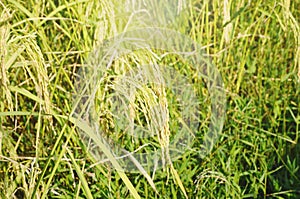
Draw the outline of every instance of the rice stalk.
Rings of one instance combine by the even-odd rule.
[[[0,92],[3,93],[0,97],[1,101],[5,103],[6,102],[7,103],[7,107],[9,111],[13,111],[13,106],[12,97],[9,88],[9,82],[8,67],[6,63],[7,60],[9,55],[8,54],[9,45],[8,42],[10,34],[10,27],[9,20],[12,16],[12,15],[9,9],[7,8],[0,2],[0,7],[1,5],[4,9],[0,15],[0,67],[0,86],[1,84]]]
[[[224,29],[223,33],[225,42],[227,45],[230,43],[230,40],[232,32],[233,25],[232,24],[230,21],[231,21],[230,12],[230,0],[224,0],[223,5],[223,24],[229,23],[224,27]]]
[[[47,65],[44,59],[44,57],[39,47],[34,39],[35,38],[29,38],[25,40],[24,45],[27,53],[26,54],[30,59],[32,64],[35,71],[29,71],[30,69],[31,68],[27,67],[27,71],[30,75],[32,80],[34,83],[37,94],[40,99],[43,99],[44,103],[40,105],[42,105],[42,110],[47,114],[51,114],[51,103],[49,93],[49,78],[47,72]]]
[[[294,66],[294,70],[296,74],[297,72],[298,82],[299,84],[300,82],[300,31],[299,22],[297,22],[296,18],[295,18],[290,10],[290,4],[291,4],[290,0],[284,0],[282,3],[283,9],[284,14],[283,15],[285,20],[285,24],[287,25],[287,30],[285,31],[289,31],[289,29],[288,27],[291,27],[293,33],[296,46],[295,45]]]

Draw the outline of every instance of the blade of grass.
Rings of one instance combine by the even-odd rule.
[[[71,117],[70,120],[73,123],[87,134],[89,137],[93,139],[93,140],[99,147],[103,152],[109,159],[119,175],[131,193],[134,198],[137,199],[141,198],[129,179],[122,168],[119,164],[116,159],[110,151],[106,146],[105,144],[100,141],[93,132],[93,129],[86,124],[76,119]]]
[[[72,162],[75,167],[75,169],[81,182],[83,186],[83,190],[85,193],[87,198],[89,199],[93,199],[93,197],[87,182],[85,178],[83,173],[80,168],[76,162],[74,157],[71,151],[66,147],[66,150],[71,159]]]

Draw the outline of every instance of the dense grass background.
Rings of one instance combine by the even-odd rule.
[[[125,173],[135,189],[130,188],[130,183],[122,181],[119,174],[109,165],[96,164],[82,142],[74,125],[68,118],[72,108],[72,95],[78,70],[86,61],[90,52],[103,41],[124,31],[131,14],[120,10],[128,1],[104,1],[80,0],[68,2],[64,0],[35,1],[1,0],[0,5],[0,169],[0,198],[46,198],[132,198],[129,190],[136,191],[143,198],[183,198],[184,195],[174,176],[170,175],[164,170],[157,170],[152,179],[158,194],[142,174]],[[186,12],[176,20],[176,25],[170,26],[200,43],[222,75],[226,89],[227,101],[227,116],[222,136],[210,155],[200,161],[192,151],[187,151],[181,158],[174,162],[174,166],[189,198],[300,198],[300,146],[299,142],[300,112],[299,96],[300,86],[300,1],[278,0],[259,1],[243,0],[239,1],[225,0],[192,0],[187,3]],[[146,57],[150,55],[145,53],[139,56]],[[126,63],[131,63],[129,58]]]

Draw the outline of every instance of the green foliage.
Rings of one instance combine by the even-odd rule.
[[[184,198],[183,189],[189,198],[300,198],[300,146],[299,142],[300,124],[300,30],[299,26],[300,16],[300,1],[276,0],[262,1],[202,0],[189,0],[183,13],[166,27],[173,28],[200,43],[222,75],[226,89],[227,101],[226,121],[221,138],[208,156],[200,160],[195,151],[200,150],[201,138],[209,126],[209,95],[202,81],[193,77],[193,68],[182,63],[176,55],[168,55],[158,61],[154,55],[162,52],[139,52],[115,61],[115,67],[107,78],[108,83],[113,76],[122,74],[124,68],[135,67],[153,60],[174,67],[193,82],[197,82],[195,89],[203,102],[204,109],[199,115],[201,122],[194,145],[172,163],[177,174],[168,169],[151,172],[145,167],[146,174],[141,172],[134,173],[116,172],[117,164],[98,163],[92,156],[80,137],[74,121],[70,116],[72,109],[72,95],[76,93],[75,84],[79,69],[85,65],[90,52],[106,40],[136,26],[146,26],[140,21],[128,23],[132,18],[138,19],[147,14],[137,12],[135,16],[130,9],[126,11],[126,1],[105,1],[83,0],[71,1],[61,0],[35,1],[2,0],[0,4],[0,198],[132,198],[135,193],[135,198]],[[172,103],[169,124],[177,127],[176,116],[177,106]],[[136,148],[130,137],[123,136],[122,140],[128,149]],[[104,111],[102,121],[106,121],[109,132],[110,114]],[[154,146],[159,146],[157,139],[148,139]],[[167,94],[168,102],[176,101],[171,95]],[[106,88],[104,84],[99,90],[100,95]],[[99,94],[99,105],[108,105],[102,101]],[[99,110],[104,110],[108,107],[99,106]],[[149,146],[145,151],[153,149]],[[146,101],[150,99],[140,98]]]

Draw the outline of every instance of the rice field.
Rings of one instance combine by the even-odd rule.
[[[300,0],[278,0],[239,0],[156,0],[152,1],[136,0],[78,0],[74,1],[60,0],[0,0],[0,198],[212,198],[290,198],[295,199],[300,197],[300,141]]]

